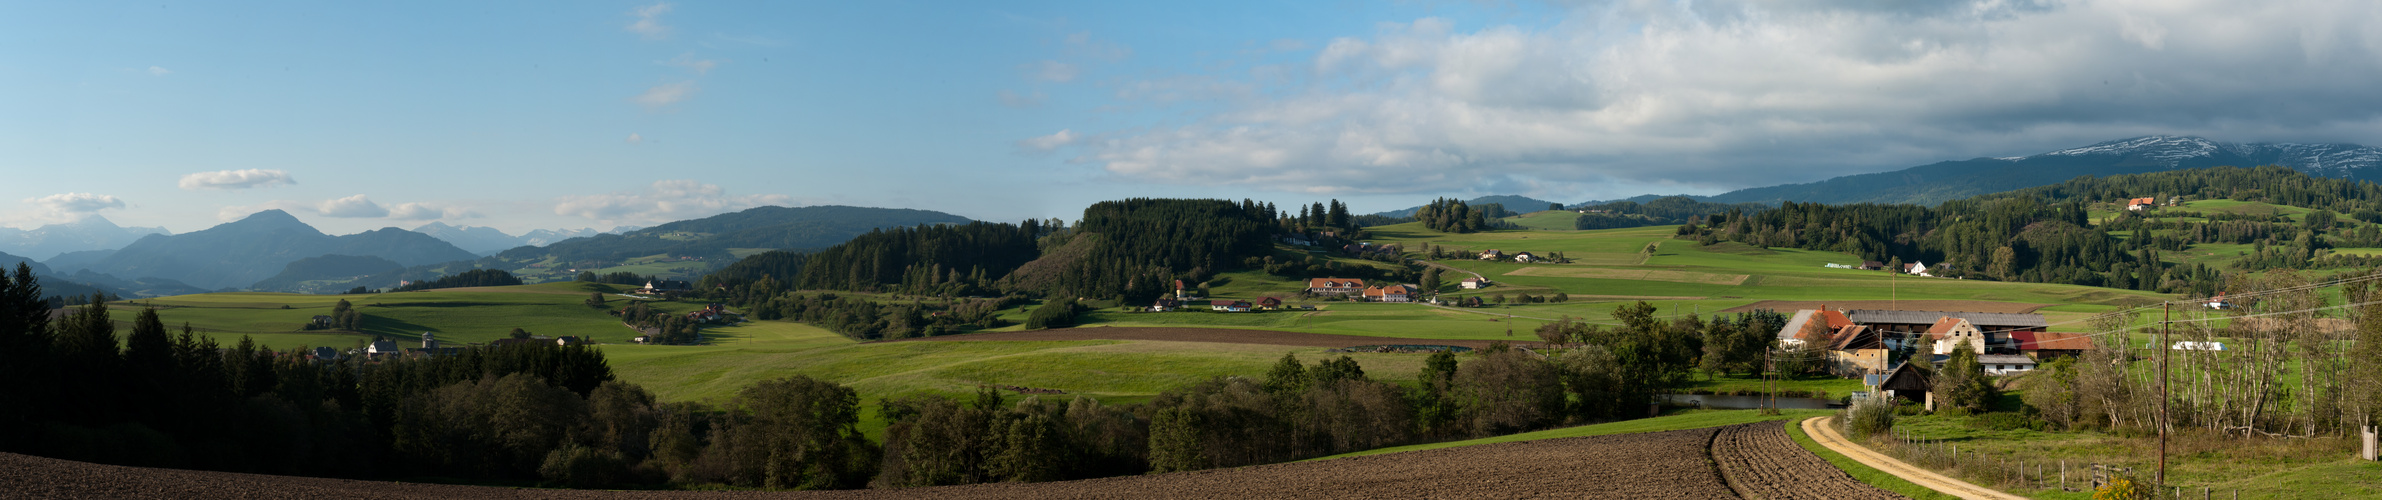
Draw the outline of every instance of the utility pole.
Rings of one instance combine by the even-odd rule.
[[[2169,384],[2168,359],[2173,346],[2161,347],[2158,367],[2160,374],[2161,413],[2159,435],[2159,468],[2157,474],[2157,485],[2165,486],[2168,456],[2167,443],[2171,425]],[[2158,345],[2167,345],[2166,339],[2171,333],[2172,301],[2163,302],[2163,316]]]

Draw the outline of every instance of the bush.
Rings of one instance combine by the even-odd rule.
[[[1052,301],[1032,311],[1027,319],[1026,326],[1028,330],[1066,327],[1075,325],[1076,304],[1070,302]]]
[[[2044,430],[2044,422],[2016,413],[2002,412],[1980,414],[1970,421],[1970,425],[1995,430],[2008,430],[2027,429],[2039,431]]]
[[[1896,421],[1896,409],[1891,401],[1880,397],[1872,397],[1857,401],[1844,412],[1849,431],[1856,437],[1864,438],[1889,432]]]

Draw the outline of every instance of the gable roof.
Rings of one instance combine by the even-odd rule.
[[[2133,198],[2129,200],[2129,205],[2150,205],[2155,204],[2155,197],[2146,197],[2144,198]]]
[[[1360,279],[1322,278],[1309,279],[1308,288],[1354,288],[1364,286],[1364,281]]]
[[[1949,316],[1941,316],[1926,332],[1932,338],[1940,338],[1958,328],[1966,320]],[[1972,329],[1975,326],[1970,325]]]
[[[2079,334],[2070,333],[2030,332],[2022,331],[2012,333],[2013,338],[2018,339],[2020,350],[2069,350],[2080,351],[2093,349],[2093,344],[2089,338]]]

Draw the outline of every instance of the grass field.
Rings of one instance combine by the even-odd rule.
[[[1654,432],[1713,427],[1760,421],[1785,420],[1832,415],[1831,410],[1787,410],[1778,415],[1760,415],[1758,410],[1680,410],[1660,417],[1560,428],[1485,438],[1383,448],[1317,458],[1312,460],[1325,460],[1348,457],[1498,443],[1577,437]]]
[[[2169,484],[2195,492],[2206,486],[2216,498],[2231,498],[2231,492],[2238,490],[2243,498],[2304,498],[2316,491],[2328,498],[2374,498],[2382,494],[2382,463],[2354,460],[2354,443],[2338,438],[2292,439],[2242,439],[2214,436],[2188,430],[2170,441]],[[2148,437],[2121,437],[2093,431],[2049,432],[2020,429],[1995,429],[1982,425],[1973,417],[1925,415],[1900,417],[1895,425],[1896,431],[1922,440],[1958,445],[1964,453],[1979,453],[1990,461],[2065,462],[2072,470],[2096,463],[2133,468],[2137,477],[2147,480],[2157,465],[2156,440]],[[2035,498],[2090,499],[2090,493],[2060,491],[2056,488],[2009,485],[2006,491]],[[1964,469],[1937,471],[1989,486],[1998,481]]]
[[[1569,210],[1547,210],[1501,219],[1523,228],[1535,230],[1544,230],[1567,231],[1575,230],[1575,224],[1580,214]]]

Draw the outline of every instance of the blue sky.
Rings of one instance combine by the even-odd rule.
[[[1363,212],[1405,208],[1442,195],[1522,194],[1568,202],[1651,193],[1707,193],[1957,159],[2025,154],[2147,133],[2197,134],[2228,141],[2381,142],[2382,102],[2369,87],[2382,72],[2382,14],[2365,2],[1884,2],[1815,0],[1787,2],[1193,2],[862,2],[42,3],[13,6],[0,30],[0,192],[0,225],[28,227],[98,214],[120,223],[192,231],[267,208],[282,208],[334,234],[439,221],[509,230],[647,225],[767,204],[837,204],[933,209],[991,221],[1073,216],[1092,201],[1132,196],[1258,198],[1287,204],[1339,197]]]

